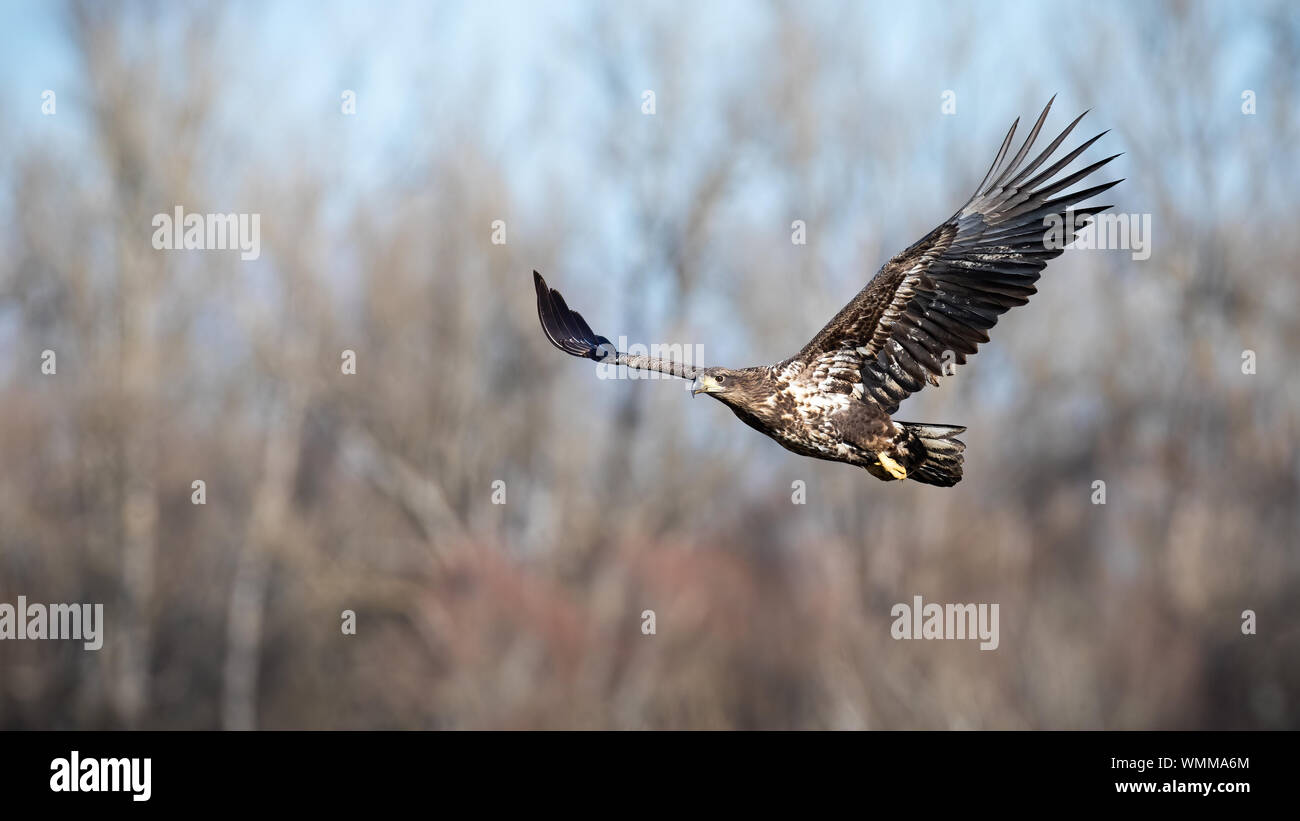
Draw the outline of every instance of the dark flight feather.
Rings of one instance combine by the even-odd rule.
[[[613,347],[607,338],[594,334],[586,321],[577,312],[570,310],[559,292],[549,288],[540,274],[534,271],[535,286],[537,293],[539,319],[547,337],[557,348],[572,355],[597,360],[603,359],[605,354],[613,351]]]

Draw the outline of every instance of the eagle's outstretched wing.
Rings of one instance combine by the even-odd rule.
[[[606,337],[595,334],[580,314],[570,309],[559,292],[548,287],[543,277],[534,270],[533,275],[537,294],[539,318],[545,334],[556,347],[571,355],[635,369],[656,371],[685,379],[695,379],[697,368],[679,362],[641,355],[631,355],[619,351]]]
[[[988,338],[986,331],[1011,307],[1026,303],[1044,266],[1075,238],[1067,221],[1061,242],[1047,243],[1045,219],[1051,215],[1064,216],[1071,207],[1116,185],[1121,179],[1052,198],[1120,155],[1113,155],[1057,180],[1053,177],[1106,132],[1091,138],[1033,177],[1082,118],[1081,114],[1034,159],[1022,165],[1051,108],[1050,100],[1018,152],[1004,164],[1019,120],[1013,123],[988,173],[968,202],[949,220],[885,264],[861,292],[833,318],[793,360],[804,363],[804,377],[820,384],[823,391],[869,395],[891,414],[905,398],[928,382],[937,385],[946,359],[960,365]],[[1073,209],[1075,229],[1082,228],[1092,216],[1112,206],[1106,205]]]

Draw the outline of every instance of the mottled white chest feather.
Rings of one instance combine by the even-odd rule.
[[[813,385],[805,382],[793,381],[787,387],[787,391],[794,400],[796,409],[805,422],[828,420],[831,415],[848,408],[852,399],[849,394],[823,392],[818,385]]]

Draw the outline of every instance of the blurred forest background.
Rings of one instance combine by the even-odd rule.
[[[1097,3],[1065,13],[1053,5],[758,3],[568,4],[152,3],[5,4],[0,63],[0,602],[104,602],[107,626],[100,652],[69,642],[0,642],[0,728],[1300,728],[1300,418],[1297,193],[1300,176],[1300,12],[1293,3]],[[611,381],[547,345],[538,327],[530,272],[537,268],[607,337],[702,346],[709,364],[760,365],[793,353],[889,258],[950,215],[975,188],[1013,117],[1031,118],[1058,92],[1047,132],[1092,108],[1070,143],[1112,128],[1076,165],[1122,150],[1106,202],[1153,218],[1153,255],[1072,250],[1049,267],[1030,306],[1007,315],[969,366],[905,403],[900,418],[969,425],[965,481],[952,490],[878,482],[863,471],[791,455],[675,381]],[[892,640],[890,607],[917,594],[932,602],[999,602],[1001,645]],[[186,212],[261,213],[261,253],[153,250],[153,215]],[[1258,613],[1258,635],[1241,634],[1245,609]],[[792,221],[806,221],[808,244],[791,244]],[[342,635],[341,612],[356,611],[357,635]],[[57,352],[57,375],[40,372],[43,350]],[[357,374],[341,373],[342,351],[356,351]],[[655,610],[656,634],[642,635],[642,611]],[[41,113],[43,90],[57,93],[57,113]],[[206,505],[191,504],[194,480],[206,482]]]

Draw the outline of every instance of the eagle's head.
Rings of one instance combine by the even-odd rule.
[[[752,398],[761,394],[766,395],[759,384],[763,376],[762,369],[732,369],[716,367],[699,370],[691,387],[692,396],[703,392],[731,406],[746,406]]]

